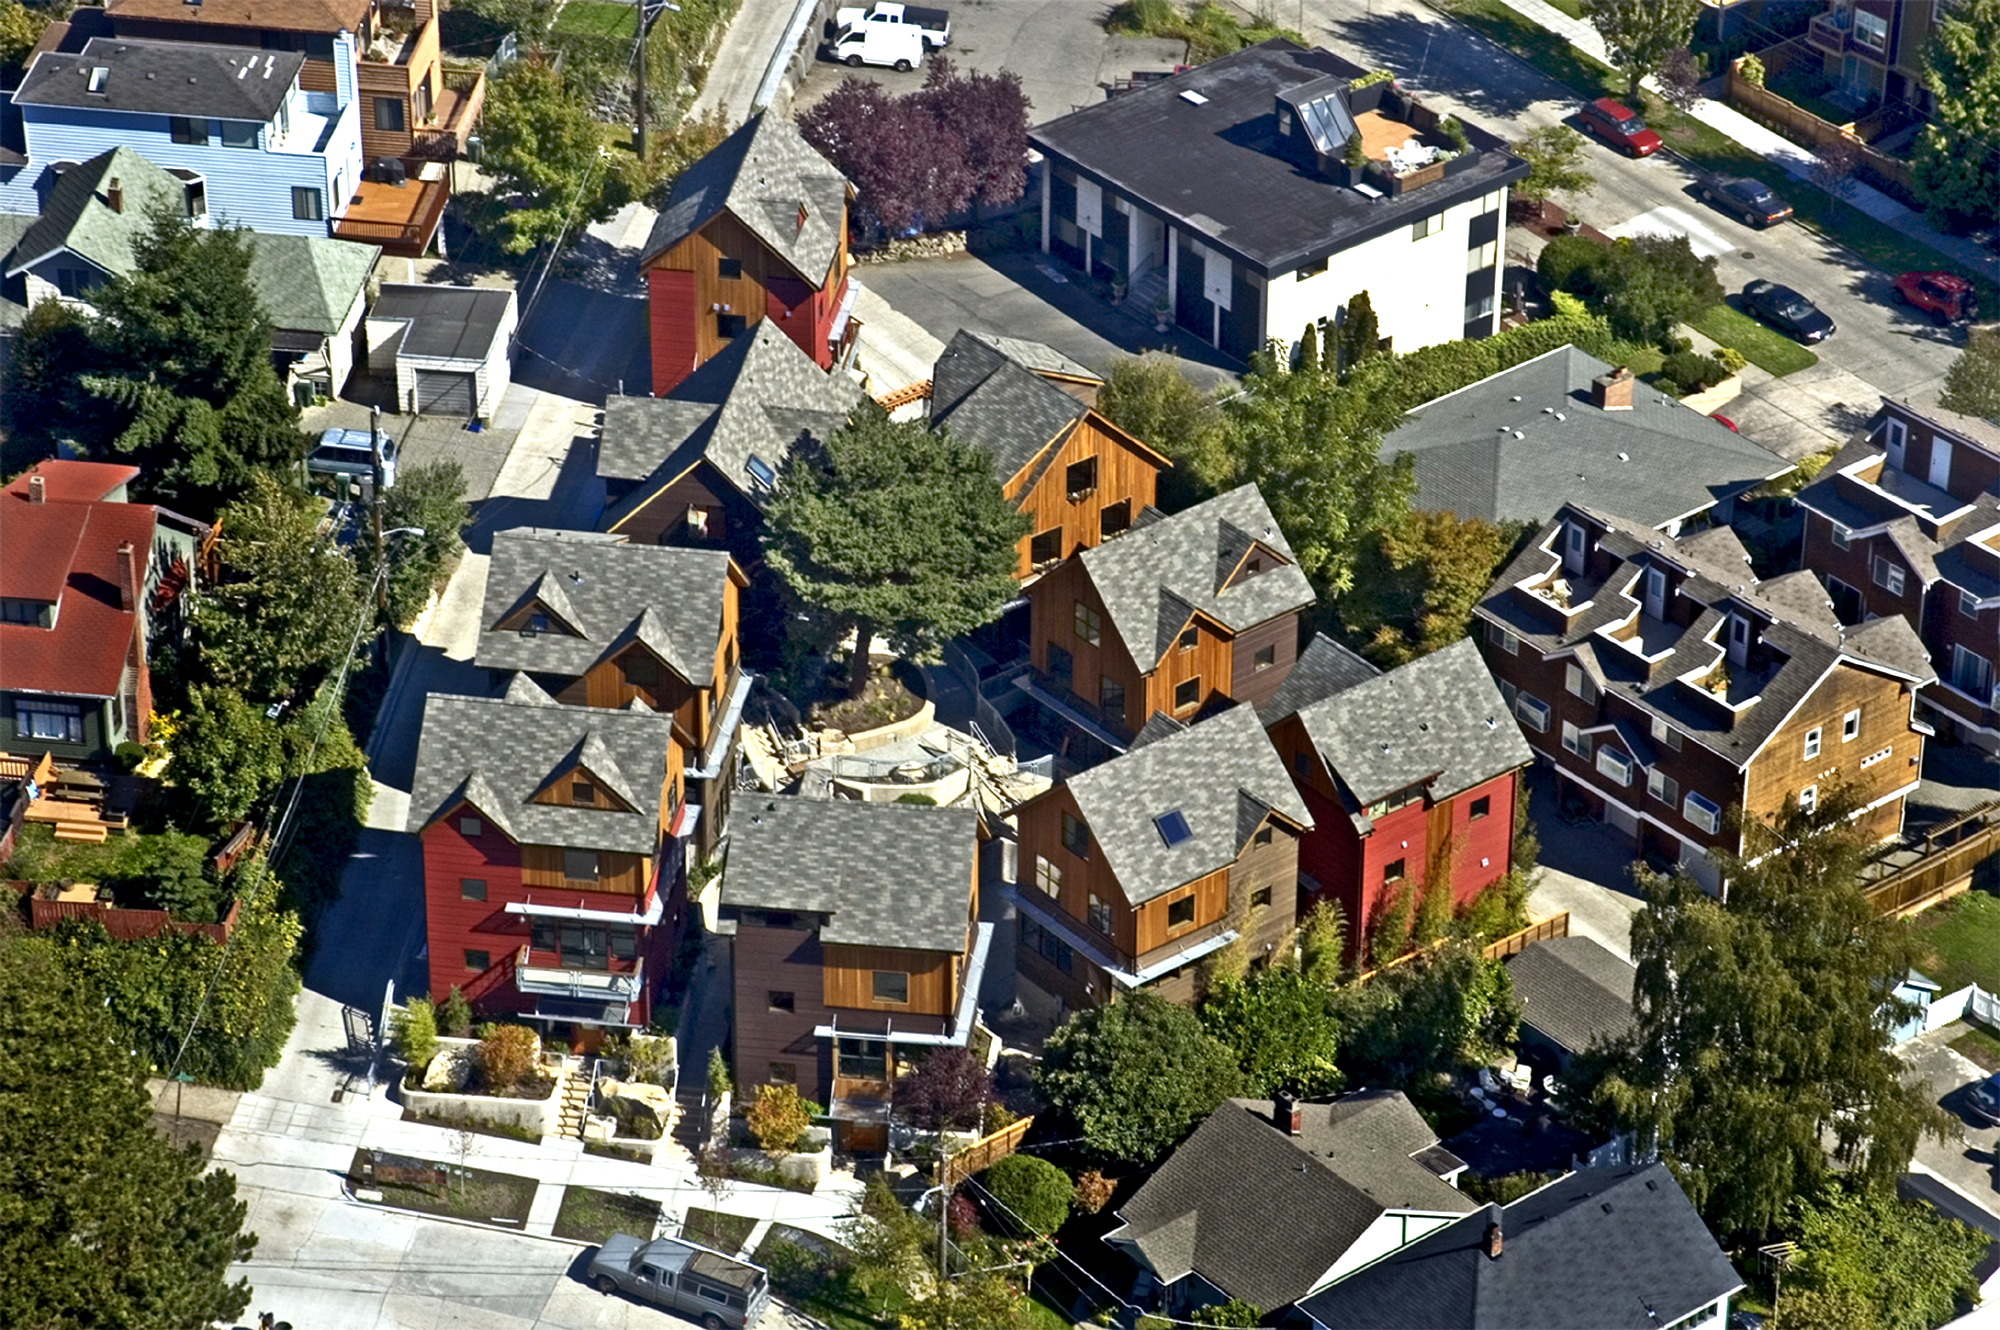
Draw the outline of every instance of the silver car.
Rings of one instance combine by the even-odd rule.
[[[589,1264],[587,1277],[602,1293],[622,1292],[697,1320],[707,1330],[730,1330],[757,1325],[769,1304],[768,1278],[764,1269],[679,1239],[663,1238],[646,1241],[624,1234],[614,1234],[605,1241]]]
[[[308,476],[346,476],[358,483],[372,483],[374,461],[368,429],[329,428],[322,433],[319,442],[307,456]],[[395,488],[397,449],[394,440],[387,432],[377,430],[376,436],[381,448],[384,490]]]

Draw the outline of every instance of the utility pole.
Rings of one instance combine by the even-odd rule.
[[[370,441],[372,481],[370,509],[375,561],[375,579],[378,610],[385,624],[389,611],[385,557],[385,539],[383,521],[385,470],[380,427],[380,409],[377,405],[370,411]]]
[[[647,50],[650,18],[661,11],[680,12],[680,5],[673,3],[662,3],[658,0],[638,0],[636,6],[638,21],[637,74],[636,107],[636,151],[642,165],[646,160],[648,155],[648,120],[647,116],[648,58]]]
[[[948,1208],[951,1190],[949,1184],[950,1171],[948,1157],[940,1149],[938,1202],[939,1214],[938,1278],[941,1290],[948,1278],[947,1257],[947,1234]]]

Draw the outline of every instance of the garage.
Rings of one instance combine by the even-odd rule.
[[[394,376],[396,401],[402,411],[438,418],[490,422],[511,381],[511,359],[518,317],[515,293],[510,288],[384,283],[366,322],[371,373]]]

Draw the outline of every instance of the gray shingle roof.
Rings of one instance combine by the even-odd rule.
[[[747,468],[753,454],[778,472],[801,436],[823,439],[844,424],[863,393],[848,375],[823,371],[769,319],[700,366],[665,399],[616,395],[607,400],[599,449],[598,474],[609,479],[642,481],[632,493],[606,516],[611,524],[645,504],[658,490],[704,458],[752,502],[762,505],[767,491]]]
[[[1371,663],[1323,634],[1316,633],[1298,657],[1293,668],[1265,705],[1259,708],[1260,718],[1267,728],[1294,714],[1304,707],[1379,676],[1382,672]]]
[[[1584,1169],[1506,1206],[1488,1205],[1306,1298],[1299,1308],[1328,1330],[1657,1330],[1744,1286],[1665,1165],[1655,1163],[1618,1168]],[[1481,1249],[1486,1229],[1499,1223],[1504,1241],[1499,1259],[1488,1258]]]
[[[1251,707],[1237,706],[1176,733],[1164,735],[1070,778],[1066,784],[1089,828],[1096,850],[1103,855],[1130,903],[1135,907],[1187,882],[1233,863],[1256,825],[1268,810],[1303,828],[1312,826],[1311,816]],[[1177,846],[1167,847],[1154,819],[1176,809],[1183,814],[1193,836]]]
[[[1043,342],[966,329],[965,334],[985,343],[1009,359],[1039,374],[1102,384],[1102,378],[1094,371]]]
[[[1298,713],[1310,739],[1360,807],[1412,784],[1426,783],[1438,801],[1532,762],[1534,756],[1473,641],[1464,637],[1446,647],[1302,708]]]
[[[934,367],[930,414],[932,425],[991,455],[1002,484],[1026,468],[1079,420],[1086,410],[1084,403],[1017,361],[987,339],[960,330],[945,347]]]
[[[406,830],[417,834],[463,799],[519,843],[651,855],[660,839],[660,802],[671,735],[671,717],[644,710],[610,710],[560,705],[523,676],[516,675],[503,698],[431,694],[426,700]],[[631,805],[631,812],[537,804],[531,797],[580,762]]]
[[[1282,614],[1310,606],[1315,596],[1286,539],[1255,486],[1247,484],[1174,515],[1142,523],[1117,538],[1079,553],[1078,558],[1105,606],[1120,639],[1142,672],[1149,672],[1172,644],[1192,612],[1200,611],[1237,633]],[[1223,590],[1223,580],[1254,541],[1281,557],[1278,563]]]
[[[1394,1208],[1449,1215],[1469,1212],[1474,1203],[1413,1157],[1436,1145],[1436,1136],[1399,1091],[1363,1091],[1328,1104],[1301,1105],[1303,1133],[1295,1138],[1274,1125],[1270,1100],[1228,1099],[1197,1128],[1117,1212],[1124,1225],[1109,1237],[1133,1243],[1164,1281],[1193,1272],[1232,1296],[1274,1311],[1304,1296],[1385,1210]]]
[[[1636,967],[1590,938],[1572,936],[1537,941],[1506,962],[1515,993],[1522,1005],[1522,1020],[1565,1049],[1577,1053],[1598,1042],[1624,1035],[1633,1028],[1633,989]]]
[[[729,561],[727,552],[625,543],[621,538],[587,533],[521,528],[495,533],[481,614],[481,631],[475,663],[480,667],[577,677],[637,637],[676,675],[700,687],[710,683],[719,640]],[[494,625],[521,607],[536,601],[580,636],[569,636],[555,622],[548,633],[535,634],[495,630]]]
[[[647,260],[678,243],[725,209],[815,288],[825,279],[841,239],[849,183],[830,162],[808,145],[788,118],[766,111],[753,116],[677,178],[643,248]],[[802,204],[806,211],[802,226],[799,215]]]
[[[1613,367],[1568,345],[1412,409],[1381,444],[1381,457],[1412,454],[1417,484],[1414,506],[1492,521],[1540,523],[1566,498],[1589,507],[1610,507],[1648,528],[1696,512],[1793,469],[1781,458],[1709,418],[1637,383],[1631,411],[1604,411],[1591,403],[1591,381]]]
[[[273,118],[303,67],[305,55],[228,45],[93,37],[79,54],[44,52],[36,58],[13,97],[15,104],[263,122]],[[96,78],[101,90],[91,91],[95,70],[107,71]]]
[[[327,335],[335,333],[365,286],[381,252],[381,247],[318,236],[301,236],[250,232],[245,234],[251,253],[250,280],[275,328],[300,330]]]
[[[719,895],[722,906],[815,913],[830,916],[819,932],[825,942],[958,953],[966,948],[977,843],[977,812],[967,809],[761,795],[737,800],[732,813],[730,851]]]

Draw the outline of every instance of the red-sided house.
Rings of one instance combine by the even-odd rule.
[[[524,675],[516,675],[501,698],[432,694],[426,703],[407,828],[422,839],[431,992],[436,999],[460,987],[480,1013],[511,1015],[556,1031],[645,1026],[652,1018],[653,998],[665,980],[685,913],[685,821],[681,752],[670,717],[643,707],[615,710],[559,704]]]
[[[177,624],[182,595],[192,586],[199,547],[210,528],[155,506],[127,501],[127,486],[140,472],[131,466],[51,460],[14,479],[0,495],[0,751],[26,755],[52,754],[66,763],[110,760],[120,742],[144,742],[152,705],[146,650],[155,635]]]
[[[1823,582],[1843,623],[1892,616],[1906,620],[1921,636],[1939,678],[1919,693],[1920,712],[1945,734],[2000,751],[2000,426],[1958,413],[1885,398],[1868,440],[1850,445],[1797,498],[1805,517],[1802,563]]]
[[[1311,643],[1261,716],[1314,819],[1300,846],[1301,908],[1320,898],[1339,904],[1355,944],[1368,937],[1377,915],[1405,891],[1413,901],[1427,891],[1434,873],[1449,872],[1454,909],[1462,909],[1509,870],[1519,775],[1534,757],[1473,643],[1467,638],[1385,674],[1321,635]]]
[[[677,178],[645,246],[640,268],[647,281],[653,393],[665,394],[723,348],[769,318],[822,369],[829,367],[848,349],[857,326],[851,318],[853,290],[848,278],[847,209],[854,187],[806,142],[787,118],[766,111],[758,113]]]

